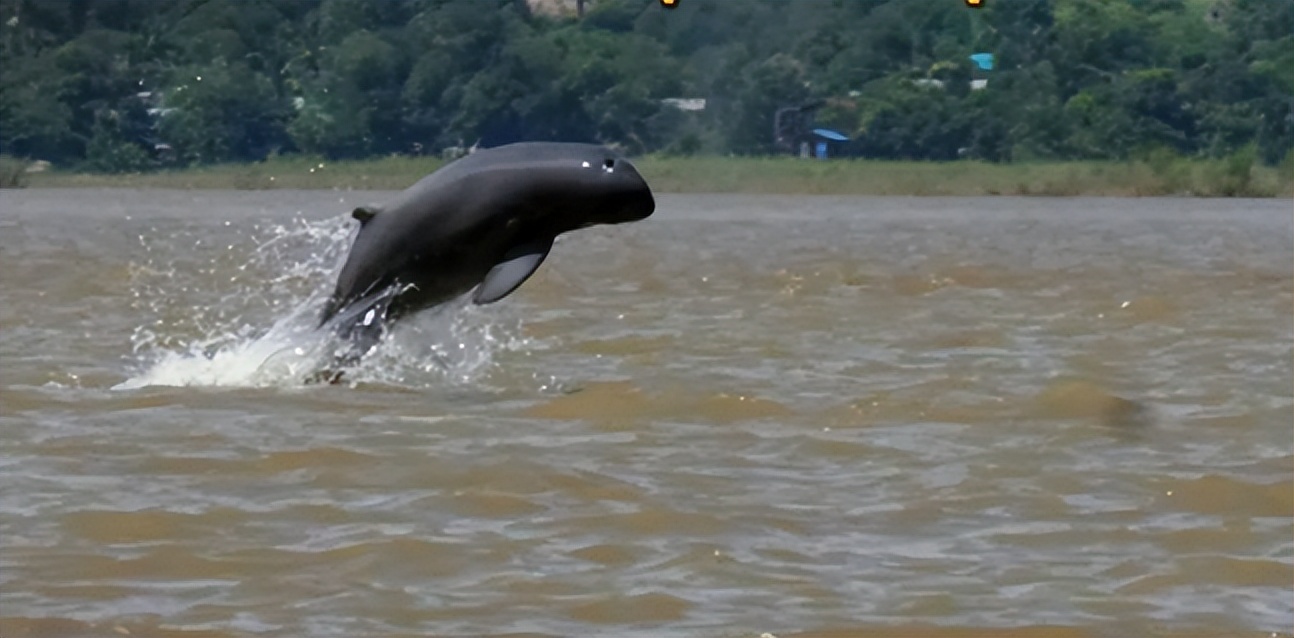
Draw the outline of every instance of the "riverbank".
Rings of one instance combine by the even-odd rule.
[[[1243,157],[1206,160],[1159,157],[1127,162],[1093,161],[1000,164],[972,161],[938,163],[861,160],[804,160],[786,157],[760,158],[734,157],[645,157],[633,160],[655,191],[663,193],[738,193],[927,196],[1037,195],[1042,196],[1115,196],[1294,197],[1294,168],[1289,160],[1278,167],[1261,166]],[[96,187],[257,190],[276,189],[401,190],[445,163],[438,158],[398,157],[333,162],[305,156],[281,156],[259,163],[220,165],[144,173],[107,175],[50,170],[22,175],[25,186],[37,188]]]

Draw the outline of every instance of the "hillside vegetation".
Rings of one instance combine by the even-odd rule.
[[[1003,162],[1130,160],[1171,165],[1179,158],[1278,165],[1294,147],[1294,2],[1287,0],[991,0],[979,11],[952,0],[684,0],[672,11],[652,0],[586,0],[586,13],[535,11],[522,0],[0,0],[0,154],[51,162],[57,169],[122,172],[253,161],[297,153],[330,161],[392,155],[441,155],[442,150],[534,139],[600,142],[640,155],[766,155],[785,151],[774,146],[773,115],[781,107],[818,103],[813,122],[842,131],[852,139],[839,151],[867,159]],[[705,98],[704,110],[680,110],[668,98]],[[992,52],[996,67],[980,70],[967,56]]]

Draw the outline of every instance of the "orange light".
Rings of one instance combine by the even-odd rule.
[[[672,9],[677,7],[679,0],[660,0],[661,6],[668,9]]]
[[[985,0],[964,0],[967,7],[974,8],[981,8],[984,6]]]

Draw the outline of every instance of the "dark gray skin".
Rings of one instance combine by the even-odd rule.
[[[515,144],[477,151],[428,175],[383,206],[356,208],[352,215],[362,223],[321,319],[321,325],[330,324],[356,347],[349,359],[364,355],[380,337],[383,324],[456,298],[476,288],[471,301],[477,304],[490,304],[510,294],[539,267],[559,234],[595,225],[624,223],[644,219],[654,212],[655,203],[650,188],[629,161],[598,145],[540,142]]]

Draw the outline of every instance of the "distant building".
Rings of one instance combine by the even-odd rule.
[[[797,106],[783,107],[775,112],[773,126],[773,141],[775,146],[785,151],[794,153],[798,149],[803,155],[804,143],[809,141],[809,129],[818,109],[826,103],[821,100],[816,100]]]
[[[815,128],[810,133],[810,138],[813,144],[813,156],[817,159],[827,159],[831,156],[840,154],[842,147],[850,141],[847,135],[834,130],[823,128]]]
[[[553,16],[571,16],[582,17],[589,0],[526,0],[527,5],[532,13]]]
[[[707,102],[705,98],[666,98],[662,100],[663,104],[676,108],[683,111],[701,111],[705,110]]]
[[[943,80],[927,78],[916,79],[911,81],[912,85],[926,88],[945,88],[946,84]],[[968,83],[970,90],[976,90],[985,89],[989,81],[985,78],[971,79]]]

